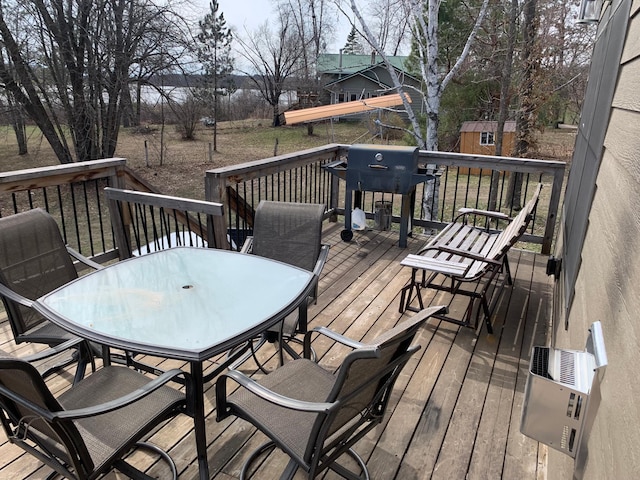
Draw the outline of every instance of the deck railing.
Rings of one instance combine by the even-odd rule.
[[[66,244],[95,261],[102,263],[118,258],[118,252],[112,229],[108,206],[103,189],[108,186],[148,191],[154,190],[128,168],[124,158],[111,158],[77,163],[5,172],[0,173],[0,216],[6,216],[35,208],[41,208],[49,213],[56,219]]]
[[[41,208],[49,212],[57,221],[66,244],[99,262],[104,262],[117,257],[114,244],[107,203],[102,191],[105,186],[123,185],[126,167],[126,160],[121,158],[108,159],[0,173],[0,216],[6,216],[35,208]]]
[[[39,207],[51,213],[59,223],[65,242],[82,253],[100,262],[116,259],[118,254],[103,188],[109,186],[146,191],[156,191],[127,168],[125,158],[108,159],[0,173],[0,217]],[[219,202],[224,205],[225,216],[217,218],[215,227],[216,245],[226,245],[231,238],[231,248],[239,248],[252,225],[253,211],[261,199],[326,204],[328,217],[344,213],[345,182],[321,168],[327,163],[348,156],[349,146],[335,144],[281,156],[208,171],[205,178],[205,196],[207,200]],[[438,215],[430,221],[422,220],[422,203],[416,201],[414,227],[438,228],[450,221],[460,207],[486,208],[489,204],[490,190],[494,189],[498,209],[510,215],[515,208],[509,205],[507,191],[510,176],[515,173],[522,175],[522,202],[540,180],[545,184],[535,219],[524,240],[541,246],[542,253],[550,253],[552,244],[565,167],[563,162],[476,156],[421,151],[421,162],[439,165],[439,185]],[[400,195],[363,192],[361,206],[372,218],[377,201],[389,201],[393,207],[393,221],[399,223]],[[474,174],[463,173],[470,167],[482,169]],[[498,172],[497,181],[490,183],[491,171]],[[417,198],[422,198],[423,184],[418,184]]]
[[[476,156],[444,152],[420,151],[420,162],[426,165],[438,165],[437,209],[430,205],[432,212],[438,212],[429,220],[424,220],[424,205],[420,200],[415,203],[413,225],[430,229],[440,229],[454,218],[458,209],[464,207],[497,209],[511,215],[525,202],[528,194],[532,193],[538,182],[546,184],[536,214],[523,240],[540,246],[542,253],[550,254],[565,171],[565,162],[489,156]],[[348,156],[349,146],[334,144],[326,146],[208,171],[205,182],[206,200],[224,203],[226,216],[216,228],[218,232],[232,232],[231,238],[236,239],[231,248],[240,246],[244,237],[251,230],[254,209],[261,199],[302,202],[323,203],[327,206],[327,215],[344,214],[345,182],[322,168],[325,164]],[[373,218],[378,202],[390,202],[393,215],[392,222],[399,223],[401,195],[362,192],[359,205],[366,213],[368,218]],[[518,203],[509,193],[509,180],[516,175],[523,186],[514,192],[520,192],[522,198]],[[416,199],[423,199],[424,183],[416,186]]]

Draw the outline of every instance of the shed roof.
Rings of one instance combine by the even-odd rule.
[[[462,125],[459,132],[493,132],[497,131],[497,121],[465,121]],[[516,122],[512,120],[505,122],[503,132],[515,132],[516,128]]]

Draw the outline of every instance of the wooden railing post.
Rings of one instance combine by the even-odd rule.
[[[549,202],[547,221],[545,227],[544,235],[543,239],[541,252],[544,254],[549,255],[551,252],[552,243],[554,235],[562,188],[564,177],[564,169],[559,169],[554,172],[554,177],[551,195]]]
[[[229,210],[229,206],[227,201],[226,188],[226,181],[219,175],[214,173],[208,172],[205,176],[205,200],[223,204],[224,211],[223,215],[213,217],[213,229],[215,240],[215,245],[219,248],[226,249],[230,249],[230,244],[227,238],[228,227],[226,214]]]

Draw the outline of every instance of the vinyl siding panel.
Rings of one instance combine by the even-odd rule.
[[[592,202],[587,205],[565,204],[565,217],[584,207],[588,214],[575,284],[575,294],[568,316],[568,331],[556,323],[554,342],[557,347],[579,349],[583,347],[587,329],[593,321],[601,320],[609,362],[602,388],[602,400],[588,444],[589,454],[584,480],[623,478],[637,478],[640,467],[640,430],[640,383],[638,379],[640,364],[640,81],[640,19],[638,1],[634,1],[628,31],[613,34],[627,34],[617,78],[609,79],[616,86],[611,103],[610,117],[607,126],[601,162],[594,181],[582,174],[580,188],[588,188],[590,180],[594,191]],[[550,449],[548,471],[550,479],[572,479],[574,461],[565,455]],[[587,142],[581,148],[595,150],[598,145]],[[595,115],[598,110],[595,106],[590,114]],[[562,293],[562,288],[557,288],[556,293]]]

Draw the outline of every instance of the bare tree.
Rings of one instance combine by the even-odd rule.
[[[0,41],[12,65],[0,64],[0,78],[5,88],[39,127],[61,163],[114,156],[124,108],[131,103],[122,100],[128,93],[130,78],[134,66],[144,63],[145,59],[140,56],[140,45],[152,38],[166,40],[177,27],[184,24],[172,9],[171,1],[160,4],[151,0],[16,0],[12,2],[0,2]],[[155,47],[155,52],[161,50],[172,54],[164,57],[176,57],[178,50],[164,43]]]
[[[281,126],[280,111],[280,98],[286,87],[286,82],[292,77],[300,72],[301,66],[299,60],[304,51],[306,45],[301,44],[290,18],[283,10],[279,10],[276,23],[276,32],[272,31],[267,21],[254,32],[247,32],[246,38],[237,38],[240,48],[239,54],[248,62],[250,69],[238,68],[242,73],[246,74],[262,96],[272,108],[273,112],[272,126]]]
[[[500,82],[500,95],[495,144],[495,154],[499,156],[503,155],[503,149],[504,127],[509,114],[509,106],[511,95],[511,81],[513,66],[513,56],[515,48],[517,32],[517,22],[519,10],[519,4],[518,0],[510,0],[507,10],[507,47],[502,62],[502,68]],[[495,210],[497,203],[499,180],[499,173],[496,171],[492,171],[491,180],[491,188],[488,206],[489,210]],[[512,151],[507,153],[511,155]]]
[[[183,140],[194,140],[196,128],[205,108],[200,98],[191,91],[189,91],[185,98],[175,99],[169,95],[166,97],[168,105],[172,113],[176,116]]]
[[[28,152],[28,146],[24,113],[19,103],[15,101],[14,97],[11,91],[5,89],[6,105],[5,107],[13,129],[15,134],[18,147],[18,155],[26,155]],[[12,64],[9,59],[6,59],[1,49],[0,51],[0,62],[5,66],[7,77],[10,73],[12,68]]]
[[[403,0],[374,0],[369,3],[368,7],[373,24],[371,29],[377,38],[381,51],[387,52],[391,55],[398,55],[399,50],[406,41],[410,33],[409,19],[405,12],[403,4]]]
[[[538,26],[538,17],[536,11],[537,0],[526,0],[524,4],[523,38],[522,65],[523,74],[520,80],[519,99],[520,104],[516,117],[516,136],[514,156],[519,157],[525,157],[528,153],[532,138],[535,121],[536,102],[534,90],[534,84],[538,67],[539,57],[536,53],[536,37]],[[508,204],[515,209],[521,209],[521,197],[522,177],[521,173],[514,173],[509,180],[507,195]]]
[[[330,21],[332,10],[332,4],[327,0],[277,0],[277,6],[280,14],[292,20],[293,29],[298,38],[299,44],[303,46],[300,58],[300,70],[297,76],[296,88],[299,94],[306,96],[312,104],[312,99],[318,99],[321,88],[315,66],[319,54],[325,50],[327,41],[331,36],[334,30],[334,24]],[[313,135],[313,123],[309,122],[306,127],[309,135]]]

